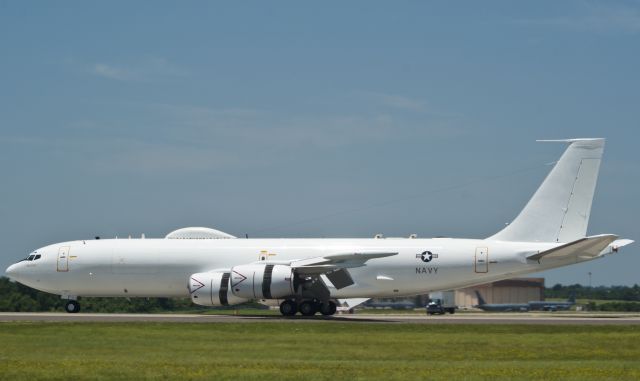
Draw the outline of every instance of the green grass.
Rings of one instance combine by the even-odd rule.
[[[106,380],[155,379],[204,380],[427,380],[640,380],[640,326],[548,325],[430,325],[415,324],[296,322],[211,323],[0,323],[0,379],[15,380],[51,379],[56,380]]]

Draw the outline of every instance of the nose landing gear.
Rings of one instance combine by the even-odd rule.
[[[65,306],[64,307],[66,312],[71,313],[76,313],[80,311],[80,304],[75,300],[68,300],[65,304]]]

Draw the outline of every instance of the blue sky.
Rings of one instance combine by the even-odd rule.
[[[4,245],[0,258],[2,268],[45,244],[81,238],[138,235],[161,237],[175,228],[207,225],[236,235],[271,237],[367,237],[379,232],[389,236],[446,236],[479,238],[491,235],[519,212],[565,147],[534,142],[537,138],[606,137],[607,144],[591,218],[590,233],[614,233],[637,240],[640,186],[638,145],[640,113],[640,1],[440,2],[153,2],[0,2],[0,156],[3,183],[0,189],[0,236]],[[587,283],[591,271],[593,284],[639,284],[640,250],[636,244],[616,256],[545,273],[547,284]]]

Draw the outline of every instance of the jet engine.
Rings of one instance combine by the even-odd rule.
[[[248,299],[242,298],[237,296],[232,293],[229,287],[230,283],[230,272],[209,272],[207,273],[197,273],[190,276],[188,287],[192,302],[199,305],[208,306],[222,306],[238,304],[248,301]]]
[[[248,265],[235,266],[231,270],[231,290],[234,295],[241,298],[254,299],[273,299],[284,298],[295,294],[296,289],[294,273],[291,267],[284,265],[260,264],[250,264]]]

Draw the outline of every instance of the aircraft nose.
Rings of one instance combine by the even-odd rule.
[[[6,275],[10,278],[15,279],[17,278],[19,274],[18,267],[19,267],[18,264],[11,264],[5,271]]]

